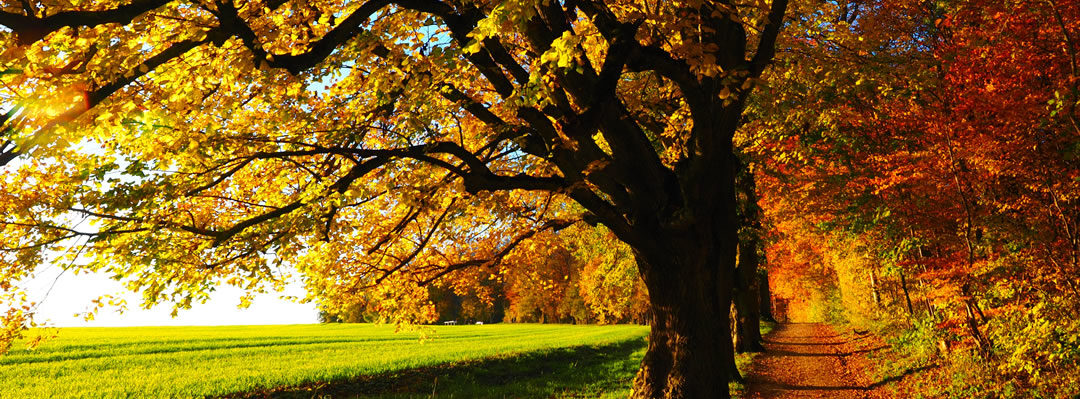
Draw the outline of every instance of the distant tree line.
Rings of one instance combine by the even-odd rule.
[[[497,274],[475,274],[476,279],[455,284],[430,285],[426,287],[430,306],[435,312],[426,322],[438,324],[446,321],[495,323],[500,322],[590,324],[646,323],[649,311],[647,290],[636,272],[636,265],[628,248],[619,242],[606,230],[585,225],[538,237],[536,244],[512,255],[513,259]],[[323,322],[374,322],[390,319],[383,315],[382,303],[370,297],[363,297],[344,309],[320,309],[318,318]]]

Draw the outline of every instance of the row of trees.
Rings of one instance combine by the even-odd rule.
[[[919,365],[938,364],[950,378],[941,378],[926,389],[965,395],[1066,397],[1076,394],[1080,361],[1080,291],[1075,277],[1080,275],[1080,150],[1078,50],[1080,3],[1059,1],[964,1],[936,2],[879,1],[839,3],[819,15],[799,21],[807,27],[790,30],[769,80],[772,85],[752,104],[748,124],[744,127],[745,147],[763,166],[759,179],[762,204],[771,229],[769,252],[775,294],[789,299],[788,317],[845,320],[880,330]]]
[[[632,251],[605,228],[578,224],[556,232],[543,232],[532,238],[529,244],[517,249],[493,270],[461,273],[460,279],[442,281],[427,287],[428,304],[419,313],[429,317],[416,322],[437,324],[444,321],[522,322],[590,324],[646,323],[648,319],[648,293],[637,272]],[[771,301],[765,269],[758,266],[762,257],[760,217],[753,188],[753,176],[748,172],[740,176],[740,216],[743,223],[734,295],[732,305],[733,337],[737,352],[762,351],[759,319],[771,320]],[[362,292],[345,300],[337,299],[325,300],[319,319],[326,322],[384,322],[393,320],[395,301]]]
[[[646,323],[649,309],[647,291],[637,273],[631,250],[603,228],[579,224],[557,232],[545,232],[535,237],[530,244],[514,252],[497,269],[463,274],[463,278],[439,283],[428,287],[428,310],[423,313],[432,317],[420,322],[437,324],[444,321],[521,322],[589,324]],[[320,312],[320,319],[329,322],[372,322],[392,320],[393,310],[385,307],[391,306],[378,298],[361,294],[360,302],[349,304],[344,301],[326,301],[326,306]]]
[[[997,380],[1049,390],[1076,364],[1077,274],[1080,269],[1080,136],[1077,44],[1080,4],[1055,0],[973,0],[747,1],[314,0],[114,1],[19,0],[0,4],[0,112],[0,301],[7,305],[0,342],[9,342],[32,321],[18,284],[46,261],[109,273],[144,295],[147,305],[169,302],[181,308],[206,299],[219,281],[257,292],[280,286],[293,270],[303,275],[313,298],[335,313],[361,302],[400,322],[435,321],[440,291],[494,301],[498,287],[520,313],[564,314],[538,293],[580,298],[595,317],[620,318],[608,306],[635,272],[648,293],[649,348],[634,383],[635,397],[727,397],[735,347],[729,340],[732,302],[745,350],[755,350],[759,247],[767,246],[772,284],[786,299],[788,314],[799,318],[800,298],[819,297],[805,311],[879,323],[921,326],[943,347],[991,360]]]

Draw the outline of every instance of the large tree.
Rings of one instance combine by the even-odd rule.
[[[540,1],[394,0],[103,1],[5,0],[0,12],[4,111],[0,153],[5,190],[1,193],[3,281],[25,277],[52,247],[67,246],[95,259],[83,267],[106,270],[143,293],[148,303],[201,301],[219,280],[252,289],[281,281],[275,265],[282,261],[304,274],[312,291],[328,297],[374,296],[403,309],[424,308],[427,290],[417,287],[492,267],[539,232],[583,221],[602,224],[632,248],[652,305],[649,347],[633,387],[636,397],[728,397],[726,367],[733,355],[727,323],[738,237],[732,143],[748,95],[771,60],[788,1]]]

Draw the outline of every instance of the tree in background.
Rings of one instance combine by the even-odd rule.
[[[555,234],[548,234],[541,241],[518,253],[506,263],[508,269],[503,271],[507,281],[506,290],[510,308],[508,315],[512,321],[553,321],[583,323],[645,323],[648,312],[648,292],[637,271],[631,250],[608,230],[584,225],[574,225]]]
[[[514,322],[572,322],[578,320],[587,323],[588,318],[576,284],[579,278],[581,265],[564,244],[562,239],[550,233],[531,243],[533,245],[507,259],[507,265],[513,269],[502,273],[505,283],[503,287],[508,300],[507,318]]]
[[[429,285],[428,295],[438,316],[433,322],[452,320],[494,322],[549,322],[583,324],[645,323],[649,309],[647,292],[638,274],[630,250],[606,229],[579,224],[555,233],[542,233],[510,255],[499,265],[496,274],[471,275],[466,279],[472,283],[449,287]],[[380,304],[364,302],[350,305],[335,311],[319,311],[322,322],[367,322],[383,320],[377,308]],[[339,301],[326,301],[333,305]]]
[[[613,233],[604,229],[581,229],[573,237],[573,246],[575,256],[586,261],[578,282],[579,292],[588,309],[598,323],[647,323],[650,319],[649,292],[637,272],[637,265],[631,248],[617,239]]]
[[[583,220],[603,225],[630,247],[650,297],[650,344],[633,387],[636,397],[728,397],[726,375],[716,372],[733,357],[731,345],[714,337],[726,335],[737,240],[732,140],[748,96],[771,60],[788,1],[715,2],[487,1],[394,0],[290,2],[277,0],[199,2],[139,0],[128,3],[5,2],[0,13],[4,103],[0,161],[4,166],[2,275],[5,284],[26,277],[51,249],[68,249],[93,260],[79,268],[107,272],[144,294],[147,305],[170,300],[181,308],[205,299],[218,280],[255,291],[279,287],[291,267],[304,275],[313,295],[353,303],[373,301],[405,323],[437,318],[426,286],[460,284],[471,269],[487,273],[535,235]]]
[[[768,284],[760,284],[759,274],[763,260],[761,249],[762,225],[753,168],[748,164],[743,164],[736,179],[739,198],[739,222],[741,227],[739,233],[738,260],[735,272],[735,291],[733,297],[733,303],[735,326],[735,350],[740,353],[764,351],[763,339],[760,333],[760,322],[763,314],[761,310],[763,302],[768,305],[770,301],[762,301],[763,297],[767,299],[771,296]]]

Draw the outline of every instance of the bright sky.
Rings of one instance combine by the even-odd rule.
[[[118,326],[232,325],[291,324],[318,323],[317,310],[313,303],[301,304],[279,298],[283,296],[304,297],[306,293],[299,282],[291,283],[282,293],[270,293],[255,296],[251,306],[245,309],[236,308],[244,291],[233,287],[221,286],[211,295],[211,300],[204,304],[193,304],[192,309],[180,311],[176,318],[171,317],[172,308],[170,304],[164,304],[148,310],[140,307],[141,295],[127,290],[118,282],[109,278],[106,274],[81,272],[78,276],[71,271],[63,272],[61,267],[45,263],[39,267],[32,279],[17,283],[27,289],[31,300],[39,303],[34,320],[58,327],[93,326],[105,327]],[[84,313],[92,307],[92,300],[108,294],[126,300],[127,308],[122,314],[107,306],[95,314],[95,319],[89,322],[75,313]],[[17,159],[7,165],[0,166],[0,173],[20,167],[24,161]],[[97,151],[92,143],[84,143],[89,151]],[[0,105],[0,112],[6,112],[5,108]]]
[[[281,295],[305,296],[304,288],[297,282],[287,287],[285,292],[258,295],[248,309],[237,309],[242,293],[239,289],[223,286],[213,293],[210,301],[204,304],[196,304],[189,310],[181,311],[175,319],[170,316],[172,308],[166,304],[147,310],[140,308],[140,294],[128,292],[119,282],[109,278],[103,273],[82,273],[75,276],[71,271],[61,274],[61,268],[54,266],[46,266],[39,269],[35,277],[26,285],[34,301],[41,302],[35,320],[59,327],[92,326],[102,327],[123,326],[229,325],[289,324],[318,323],[317,312],[314,303],[302,304],[280,299]],[[116,312],[114,308],[106,307],[97,313],[93,321],[88,322],[75,314],[84,312],[92,305],[91,300],[107,293],[127,300],[128,309],[122,314]],[[48,287],[55,281],[55,285],[50,292]]]
[[[65,273],[59,266],[43,265],[37,270],[33,279],[19,284],[29,289],[30,301],[40,302],[34,320],[58,327],[87,326],[160,326],[185,325],[242,325],[318,323],[317,310],[313,303],[302,304],[279,298],[283,296],[304,297],[306,293],[299,282],[294,282],[285,288],[285,292],[256,295],[251,306],[245,309],[236,308],[244,291],[233,287],[221,286],[211,295],[211,300],[204,304],[194,304],[190,310],[181,310],[176,318],[171,317],[172,308],[170,304],[164,304],[148,310],[141,308],[141,294],[128,291],[118,282],[109,278],[105,273],[81,273],[77,275],[70,271]],[[75,313],[84,313],[93,305],[91,301],[103,295],[112,295],[126,300],[127,308],[122,314],[107,306],[95,314],[95,319],[88,322]],[[343,75],[327,77],[311,86],[310,90],[321,91],[348,75],[349,69],[345,67]],[[81,151],[103,152],[94,142],[83,141]],[[7,165],[0,166],[0,173],[20,167],[24,160],[17,159]],[[6,112],[11,108],[10,100],[0,104],[0,112]]]

